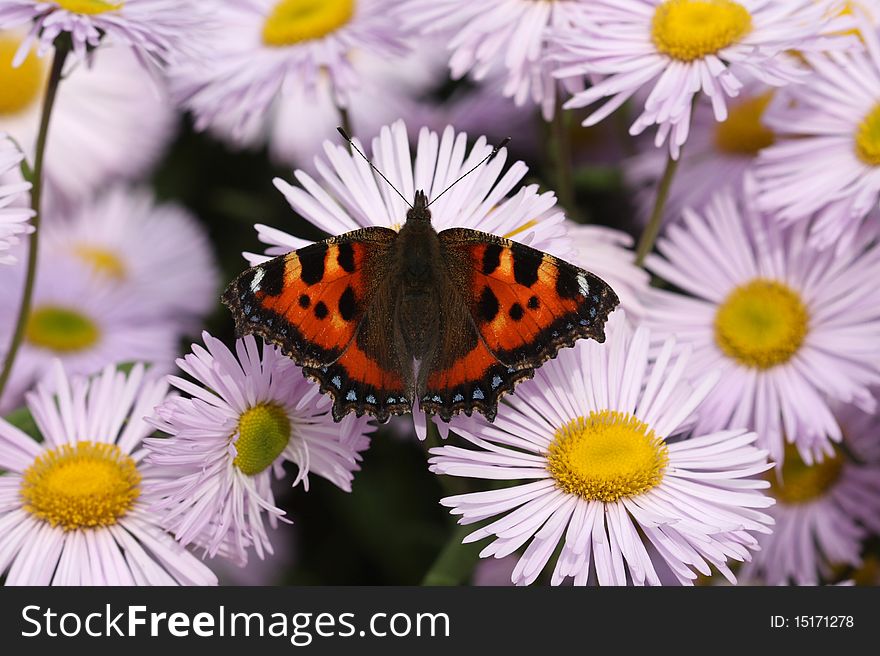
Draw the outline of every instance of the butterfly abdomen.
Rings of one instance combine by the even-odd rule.
[[[440,306],[439,289],[442,272],[438,236],[428,221],[408,221],[401,229],[396,245],[395,268],[397,296],[395,306],[396,320],[394,324],[399,332],[397,337],[402,343],[402,358],[406,364],[414,359],[421,360],[432,353],[438,341]]]

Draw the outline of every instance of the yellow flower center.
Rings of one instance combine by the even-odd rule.
[[[772,97],[772,91],[745,100],[730,107],[730,112],[726,121],[717,125],[715,129],[715,143],[718,150],[727,154],[754,157],[763,149],[772,145],[775,140],[775,134],[762,123],[762,117]]]
[[[777,473],[772,470],[766,474],[772,485],[773,496],[779,501],[790,505],[804,503],[825,495],[838,481],[842,472],[843,460],[836,450],[833,456],[827,457],[821,462],[810,465],[805,464],[794,446],[787,443],[781,475],[781,483],[777,477]]]
[[[107,12],[119,10],[124,6],[124,0],[40,0],[41,2],[55,4],[61,8],[70,12],[88,15],[95,15]]]
[[[32,311],[27,323],[25,331],[25,337],[32,345],[60,353],[71,353],[88,349],[97,343],[100,337],[100,331],[95,322],[78,311],[64,307],[48,305],[36,308]]]
[[[588,418],[579,417],[557,431],[549,448],[547,468],[559,487],[566,492],[593,501],[611,502],[645,493],[660,483],[668,462],[668,450],[663,439],[657,437],[647,424],[626,413],[606,410],[601,412],[592,412]]]
[[[139,486],[141,478],[134,461],[113,444],[84,441],[71,445],[67,444],[41,454],[24,473],[20,490],[25,511],[54,526],[67,530],[112,526],[129,511],[140,494]]]
[[[98,274],[104,277],[117,281],[123,281],[127,276],[127,272],[125,264],[116,254],[109,250],[102,248],[85,244],[80,244],[73,247],[73,254],[89,266]]]
[[[17,115],[29,109],[38,101],[41,96],[45,73],[43,64],[33,51],[27,57],[19,67],[13,69],[12,62],[21,42],[18,38],[0,35],[0,117]]]
[[[689,62],[717,52],[741,39],[750,31],[752,26],[751,15],[742,5],[731,0],[668,0],[656,8],[652,25],[652,40],[659,51],[674,59]]]
[[[715,337],[717,345],[728,356],[745,366],[760,369],[768,369],[786,362],[799,350],[808,332],[809,318],[808,312],[799,295],[787,286],[776,281],[757,279],[735,289],[720,306],[715,317]]]
[[[877,104],[874,108],[863,120],[859,126],[856,134],[855,145],[856,153],[859,159],[870,166],[880,166],[880,104]]]
[[[267,403],[258,405],[244,412],[239,419],[238,430],[239,436],[235,444],[237,454],[233,462],[244,474],[253,476],[268,468],[284,450],[289,442],[291,431],[291,423],[284,409],[280,405]]]
[[[335,31],[350,21],[355,11],[355,0],[282,0],[277,3],[265,22],[262,35],[264,43],[269,46],[279,47],[290,46],[306,41],[321,38]]]

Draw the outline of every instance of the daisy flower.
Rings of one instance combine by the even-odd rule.
[[[430,468],[434,473],[514,483],[495,489],[450,497],[442,500],[463,523],[488,522],[465,538],[466,543],[495,536],[479,555],[502,558],[527,545],[511,576],[518,586],[533,583],[559,549],[550,584],[558,585],[570,576],[578,586],[597,581],[601,585],[660,585],[659,571],[670,569],[679,584],[691,584],[698,574],[710,575],[710,564],[732,581],[736,581],[726,562],[748,560],[757,543],[754,533],[768,532],[772,519],[758,510],[774,502],[759,491],[770,484],[753,476],[770,468],[766,452],[752,446],[757,436],[739,428],[680,440],[672,439],[687,429],[687,420],[719,379],[712,375],[691,386],[683,377],[689,355],[673,357],[674,339],[667,339],[653,364],[648,360],[649,330],[640,327],[633,334],[619,311],[610,319],[607,345],[583,341],[537,370],[535,380],[500,408],[494,424],[479,418],[458,421],[453,429],[475,448],[445,446],[431,450]]]
[[[158,407],[150,421],[171,438],[147,440],[148,460],[163,469],[169,481],[154,488],[153,507],[163,514],[163,524],[184,544],[196,544],[212,556],[225,548],[243,564],[247,559],[247,548],[252,546],[261,559],[272,550],[265,524],[266,520],[274,528],[285,513],[275,505],[271,485],[273,473],[277,479],[284,475],[283,463],[290,462],[298,467],[294,485],[301,482],[307,491],[310,473],[321,476],[345,491],[350,491],[354,472],[359,469],[360,453],[368,447],[370,427],[365,418],[347,417],[337,425],[330,416],[330,399],[320,394],[317,387],[303,378],[292,361],[272,346],[264,345],[261,351],[252,335],[236,341],[235,354],[220,341],[204,332],[205,347],[193,345],[192,353],[177,361],[179,368],[196,382],[173,376],[168,380],[191,398],[171,397]]]
[[[508,153],[502,148],[495,158],[469,175],[431,206],[433,227],[438,231],[451,227],[465,227],[508,237],[563,258],[571,254],[571,244],[566,234],[563,211],[557,208],[553,192],[539,193],[537,183],[523,187],[512,197],[507,197],[529,170],[523,162],[516,162],[502,175]],[[302,170],[293,174],[301,186],[295,186],[279,179],[274,182],[294,209],[312,224],[332,235],[376,225],[398,229],[404,220],[408,207],[401,197],[370,169],[369,164],[347,146],[326,142],[324,146],[325,159],[317,158],[315,164],[324,186]],[[460,176],[490,154],[493,147],[481,136],[468,151],[466,134],[447,127],[441,135],[424,128],[419,133],[414,162],[412,158],[405,123],[399,121],[389,127],[384,127],[372,143],[373,163],[407,199],[413,198],[416,190],[424,190],[429,199],[439,194]],[[311,243],[267,226],[257,225],[259,239],[269,245],[265,256],[245,254],[252,265]]]
[[[28,30],[26,38],[18,52],[16,65],[26,57],[32,43],[36,42],[38,55],[42,57],[53,48],[56,38],[63,34],[70,34],[74,56],[80,61],[88,61],[92,50],[104,41],[129,47],[143,64],[154,68],[162,66],[182,56],[192,55],[196,52],[191,46],[193,32],[202,29],[205,17],[198,9],[198,3],[182,3],[175,0],[4,0],[0,10],[0,29],[23,28]]]
[[[551,120],[555,112],[559,84],[553,77],[547,60],[547,30],[572,28],[578,0],[485,0],[479,3],[468,0],[408,0],[400,5],[400,19],[405,26],[414,28],[427,35],[446,36],[447,48],[451,53],[449,65],[453,79],[459,79],[470,73],[479,82],[492,72],[504,70],[505,79],[502,91],[504,97],[512,98],[518,107],[530,102],[540,106],[545,120]],[[580,91],[584,85],[578,80],[571,80],[565,83],[569,92]]]
[[[704,208],[719,187],[719,181],[734,187],[740,186],[761,152],[775,143],[776,135],[762,120],[775,92],[762,83],[747,84],[741,94],[728,104],[728,118],[722,122],[715,121],[710,102],[704,100],[698,101],[694,109],[693,120],[687,147],[681,155],[678,172],[672,182],[665,206],[664,219],[668,221],[677,220],[687,206],[698,211]],[[657,186],[663,176],[667,156],[648,140],[641,140],[639,155],[624,162],[624,174],[629,185],[637,190],[636,199],[640,219],[647,220],[654,204]]]
[[[139,178],[150,169],[163,153],[176,127],[176,114],[164,92],[150,78],[138,63],[136,56],[124,47],[102,47],[92,53],[92,67],[74,66],[66,74],[53,109],[51,134],[47,147],[44,177],[52,199],[70,202],[86,199],[97,189],[120,179]],[[7,132],[25,151],[32,162],[35,148],[49,64],[31,52],[17,68],[11,64],[23,41],[23,34],[0,30],[0,132]]]
[[[390,16],[391,0],[229,0],[211,11],[214,21],[205,47],[210,54],[209,59],[184,62],[172,70],[172,85],[176,97],[196,116],[196,128],[202,130],[217,124],[237,138],[244,138],[262,129],[264,119],[278,98],[293,93],[295,98],[304,94],[308,102],[323,95],[319,90],[325,80],[332,91],[333,104],[338,108],[350,108],[351,93],[362,81],[352,60],[363,52],[387,58],[402,57],[406,52],[399,27]],[[343,122],[337,110],[333,111],[336,126]]]
[[[232,121],[214,123],[210,132],[236,145],[259,146],[268,139],[269,153],[275,161],[288,165],[294,165],[314,173],[313,159],[325,140],[339,141],[337,128],[342,122],[330,79],[324,75],[316,80],[314,88],[306,88],[300,85],[288,85],[262,118],[261,123],[252,123],[251,134],[237,138],[235,125]],[[350,91],[346,112],[349,128],[353,136],[373,136],[384,125],[403,116],[412,115],[419,97],[426,93],[435,76],[424,53],[408,55],[404,62],[390,60],[365,52],[355,52],[348,58],[360,81],[359,85]]]
[[[759,207],[775,215],[786,225],[798,222],[810,223],[811,243],[817,246],[845,248],[866,216],[877,208],[880,197],[880,41],[874,28],[864,26],[861,32],[866,47],[860,50],[804,56],[814,71],[810,83],[788,90],[771,105],[766,117],[767,124],[780,138],[774,146],[763,151],[758,159],[757,173],[760,184]]]
[[[655,143],[658,148],[668,141],[670,155],[676,160],[689,132],[693,99],[702,92],[711,99],[715,120],[724,121],[728,114],[727,99],[738,95],[743,86],[744,75],[774,86],[803,81],[810,74],[790,52],[829,47],[819,35],[828,29],[830,18],[827,3],[803,0],[632,0],[622,3],[617,0],[592,0],[580,4],[581,12],[574,20],[574,29],[556,31],[553,36],[559,68],[554,73],[560,80],[588,75],[600,78],[595,84],[566,102],[564,108],[581,108],[608,99],[582,122],[585,127],[597,124],[642,89],[649,90],[643,110],[629,130],[634,136],[654,125],[658,126]],[[834,39],[844,46],[848,39]]]
[[[618,230],[598,225],[581,225],[567,221],[568,233],[573,243],[574,254],[570,262],[590,271],[608,283],[617,294],[620,300],[620,307],[625,310],[628,318],[637,322],[643,311],[642,298],[650,284],[650,275],[634,263],[635,255],[632,249],[633,241],[631,236]]]
[[[69,216],[55,216],[43,225],[44,244],[49,257],[71,258],[95,272],[101,278],[136,298],[144,305],[145,318],[157,321],[162,318],[184,329],[195,325],[216,306],[219,281],[217,267],[206,232],[192,215],[183,208],[174,204],[158,205],[149,191],[119,186],[112,188],[100,197],[81,206]]]
[[[880,382],[880,357],[875,340],[880,328],[880,288],[867,282],[880,277],[880,248],[867,246],[867,235],[837,257],[831,251],[819,251],[807,244],[806,227],[801,224],[786,229],[767,221],[726,191],[715,196],[702,215],[687,210],[681,223],[670,226],[658,245],[661,255],[650,255],[645,264],[653,273],[690,295],[654,289],[646,297],[645,321],[660,335],[673,334],[694,349],[692,372],[720,369],[726,384],[713,391],[700,411],[697,431],[711,431],[742,424],[755,430],[778,464],[783,460],[783,435],[795,443],[808,464],[814,455],[830,448],[828,440],[840,441],[842,433],[830,410],[829,399],[854,403],[871,412],[876,404],[869,387]],[[750,197],[748,188],[740,194]]]
[[[69,378],[57,361],[52,368],[53,392],[44,385],[28,395],[28,406],[41,436],[39,442],[0,418],[0,575],[6,575],[6,585],[216,585],[216,576],[200,561],[180,546],[158,525],[158,517],[145,506],[144,497],[157,480],[154,470],[143,461],[142,439],[154,430],[142,418],[168,394],[165,381],[145,379],[143,365],[135,366],[128,376],[109,366],[94,380]]]
[[[0,401],[0,414],[19,405],[25,391],[47,373],[53,360],[60,359],[69,373],[86,375],[96,373],[109,363],[144,362],[167,368],[173,361],[177,348],[177,335],[173,324],[164,318],[150,321],[144,318],[158,313],[159,308],[152,299],[136,297],[94,274],[87,268],[77,263],[43,256],[38,266],[32,309],[26,325],[23,341],[3,397]],[[23,288],[24,267],[0,269],[0,358],[4,357],[18,309]]]
[[[777,520],[774,534],[758,537],[762,548],[741,572],[745,578],[762,581],[770,585],[816,585],[831,578],[836,568],[845,565],[858,569],[863,563],[862,554],[863,543],[870,534],[880,535],[880,462],[877,458],[878,423],[876,416],[863,413],[856,408],[848,407],[837,413],[845,430],[844,449],[836,448],[820,462],[807,466],[791,448],[779,475],[770,475],[771,493],[778,501],[769,513]],[[867,459],[864,448],[875,453]]]
[[[33,228],[27,223],[34,213],[24,205],[27,201],[30,184],[25,182],[5,182],[4,177],[19,177],[18,168],[22,162],[23,156],[16,146],[0,133],[0,265],[9,264],[15,264],[17,260],[16,256],[9,251],[19,243],[19,236],[31,232]]]

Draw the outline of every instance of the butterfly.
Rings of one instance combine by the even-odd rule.
[[[537,367],[580,338],[605,339],[604,324],[619,300],[613,289],[599,277],[551,255],[510,240],[471,229],[453,228],[437,232],[432,226],[428,198],[418,190],[399,232],[385,227],[367,227],[318,242],[245,270],[227,288],[221,300],[232,312],[238,334],[254,334],[279,347],[333,399],[332,416],[337,422],[350,412],[373,415],[382,424],[391,416],[411,412],[414,404],[448,422],[455,414],[477,411],[494,421],[500,398],[521,381],[532,377]]]

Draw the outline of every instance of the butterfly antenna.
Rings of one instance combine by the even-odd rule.
[[[473,172],[479,167],[493,159],[498,153],[502,149],[511,141],[511,137],[506,137],[499,145],[495,146],[490,154],[468,171],[462,175],[452,183],[443,191],[430,202],[427,206],[428,207],[435,202],[459,182]]]
[[[342,127],[337,127],[337,129],[340,134],[349,144],[369,165],[404,201],[411,209],[413,206],[405,197],[390,181],[355,144],[350,137]]]

